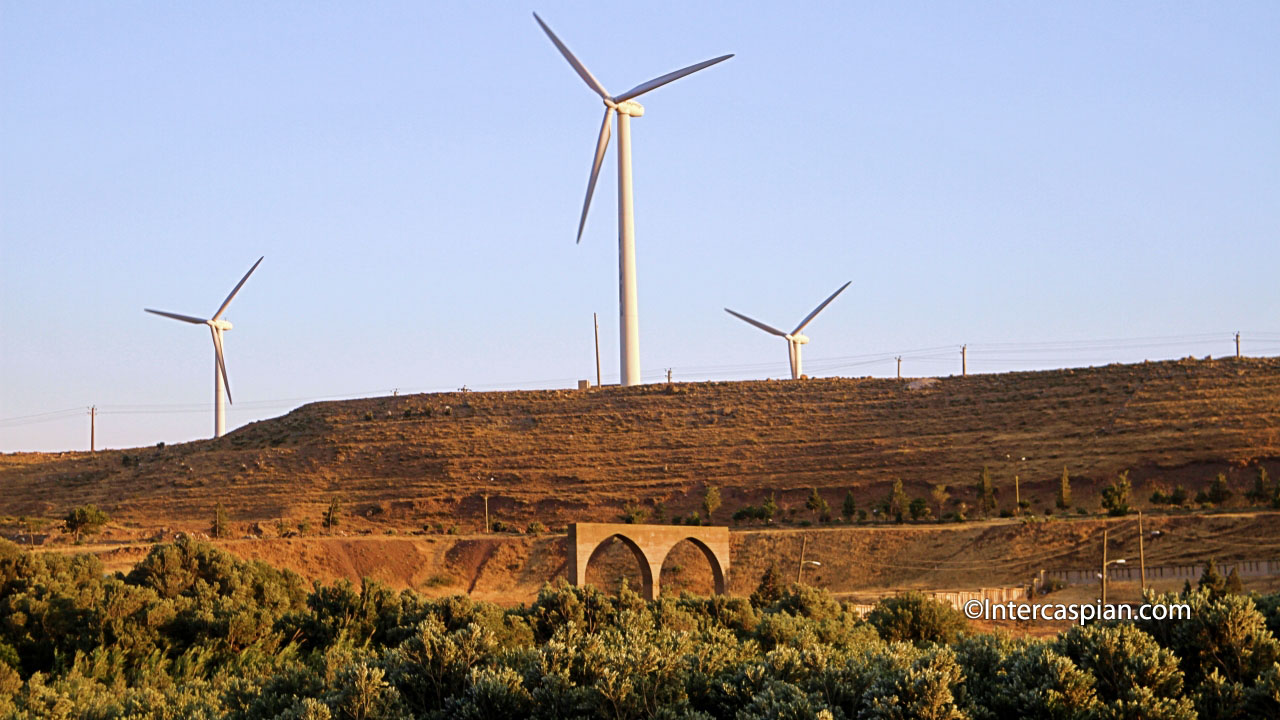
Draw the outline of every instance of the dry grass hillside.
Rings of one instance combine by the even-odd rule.
[[[881,501],[893,479],[902,479],[910,495],[924,497],[935,482],[950,485],[952,504],[974,500],[974,479],[988,465],[1008,507],[1015,472],[1034,513],[1051,506],[1064,465],[1071,473],[1076,505],[1096,509],[1098,490],[1120,470],[1130,469],[1137,501],[1146,501],[1152,483],[1184,484],[1193,492],[1224,471],[1240,497],[1261,464],[1280,476],[1280,359],[1189,360],[1081,369],[939,378],[931,384],[872,379],[699,383],[567,390],[416,395],[309,404],[279,418],[250,424],[218,440],[91,453],[0,455],[0,515],[55,518],[75,506],[93,502],[110,513],[119,532],[206,528],[216,503],[223,503],[241,534],[253,524],[273,528],[277,518],[317,520],[332,497],[342,498],[347,530],[416,529],[437,523],[478,530],[486,491],[493,517],[521,527],[534,519],[553,527],[575,520],[614,520],[629,503],[651,511],[660,502],[667,518],[696,511],[706,486],[719,486],[724,501],[715,521],[771,493],[799,521],[809,489],[817,487],[834,509],[851,489],[862,509]]]
[[[1136,517],[1120,518],[1075,518],[1030,522],[1014,520],[959,524],[847,526],[783,530],[745,530],[732,533],[730,592],[744,596],[753,590],[766,568],[776,563],[788,577],[795,577],[801,555],[820,564],[806,567],[805,581],[852,599],[867,601],[904,589],[955,590],[1026,585],[1039,570],[1073,570],[1097,568],[1104,529],[1109,531],[1109,557],[1138,558]],[[324,536],[216,541],[219,546],[241,557],[260,560],[320,581],[373,579],[395,588],[412,588],[429,595],[468,594],[475,598],[510,604],[531,602],[543,584],[566,576],[567,544],[564,534],[525,535],[397,536]],[[1280,512],[1145,517],[1147,567],[1200,565],[1210,558],[1222,562],[1276,558],[1280,552]],[[687,541],[676,546],[663,564],[660,581],[664,592],[690,591],[707,595],[713,588],[710,566],[699,550]],[[632,554],[616,542],[602,546],[588,567],[587,582],[613,592],[625,578],[632,588],[640,586],[639,568]],[[53,546],[51,552],[96,552],[109,570],[127,570],[148,552],[148,543]],[[1245,577],[1246,587],[1263,591],[1280,590],[1280,577]],[[1115,597],[1137,600],[1138,583],[1115,583]],[[1077,601],[1096,597],[1096,584],[1062,591]],[[1183,580],[1151,581],[1156,590],[1179,590]]]

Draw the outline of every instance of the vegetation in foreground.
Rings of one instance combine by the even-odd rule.
[[[0,540],[0,717],[9,718],[769,718],[1280,718],[1280,595],[1249,597],[1225,592],[1219,583],[1156,601],[1190,603],[1193,620],[1076,627],[1048,641],[972,632],[951,608],[912,594],[885,601],[863,621],[820,590],[798,585],[782,588],[769,573],[751,598],[680,596],[647,603],[630,591],[611,598],[591,588],[546,587],[532,606],[508,609],[459,597],[431,600],[410,591],[397,593],[374,584],[305,587],[298,575],[239,560],[209,545],[185,539],[157,547],[128,574],[105,575],[96,557],[28,553]]]

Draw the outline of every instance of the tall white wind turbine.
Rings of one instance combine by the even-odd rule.
[[[800,332],[830,303],[852,283],[850,281],[845,283],[801,321],[791,333],[786,333],[773,327],[727,308],[724,310],[732,315],[774,335],[782,337],[787,340],[790,366],[793,379],[798,379],[802,376],[801,353],[801,346],[809,342],[809,338]]]
[[[643,116],[644,109],[634,98],[690,74],[733,57],[725,55],[669,73],[639,85],[617,96],[611,96],[603,86],[571,52],[535,12],[535,19],[559,51],[589,87],[601,97],[606,108],[595,151],[594,158],[576,239],[580,242],[592,196],[610,138],[611,116],[616,114],[618,129],[618,199],[621,385],[640,385],[638,303],[634,239],[630,131],[629,120]]]
[[[146,308],[147,312],[198,325],[207,325],[210,329],[213,342],[215,359],[214,368],[214,407],[215,437],[221,437],[225,432],[224,389],[226,402],[232,401],[226,370],[223,347],[223,333],[233,327],[231,323],[221,318],[236,295],[264,258],[260,257],[234,288],[211,318],[207,320],[185,315]]]

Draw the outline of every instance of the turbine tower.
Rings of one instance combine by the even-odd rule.
[[[627,386],[640,384],[638,305],[634,237],[631,166],[630,118],[642,117],[644,109],[634,98],[690,74],[733,57],[731,53],[675,71],[641,84],[617,96],[611,96],[603,86],[571,52],[535,12],[535,19],[559,51],[589,87],[601,97],[606,108],[594,155],[594,159],[581,215],[577,238],[580,242],[592,196],[611,134],[611,116],[616,114],[618,130],[618,199],[620,311],[621,384]]]
[[[773,327],[727,308],[726,312],[774,335],[785,338],[788,343],[789,362],[793,379],[798,379],[802,376],[801,355],[801,346],[809,342],[809,338],[800,332],[830,303],[852,283],[850,281],[845,283],[801,321],[791,333],[786,333]]]
[[[223,333],[233,328],[231,323],[220,318],[246,281],[262,261],[264,257],[260,257],[234,288],[211,318],[207,320],[180,314],[146,308],[147,312],[198,325],[206,325],[210,328],[214,349],[214,414],[215,438],[225,434],[224,389],[226,402],[231,402],[231,394],[227,377],[223,348]]]

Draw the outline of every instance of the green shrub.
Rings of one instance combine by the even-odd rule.
[[[0,717],[297,719],[382,718],[757,718],[1102,718],[1276,717],[1280,706],[1280,666],[1274,628],[1280,625],[1280,594],[1253,596],[1211,593],[1215,580],[1183,596],[1150,596],[1153,602],[1188,602],[1192,619],[1076,627],[1052,639],[963,633],[964,621],[951,607],[914,593],[883,601],[864,622],[824,590],[784,583],[782,570],[767,571],[752,599],[682,594],[647,603],[625,588],[615,596],[562,582],[545,586],[529,607],[506,608],[460,596],[432,599],[412,591],[396,592],[374,582],[305,585],[295,574],[234,558],[211,545],[186,538],[157,546],[128,574],[107,575],[93,556],[27,552],[0,540]],[[438,573],[425,583],[432,587],[457,582]]]
[[[883,639],[890,642],[907,642],[919,645],[951,642],[968,624],[963,615],[946,603],[927,597],[921,593],[913,591],[879,601],[866,618]]]
[[[1128,478],[1128,470],[1121,472],[1116,481],[1108,487],[1103,489],[1101,503],[1110,516],[1124,516],[1130,512],[1129,497],[1131,490],[1131,484]]]

